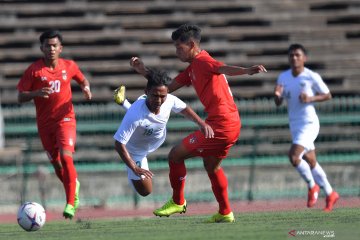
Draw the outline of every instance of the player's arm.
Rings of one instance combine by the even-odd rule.
[[[188,106],[185,109],[180,112],[182,115],[194,122],[198,125],[205,136],[205,138],[213,138],[214,136],[214,132],[210,125],[209,125],[204,121]]]
[[[89,82],[86,78],[79,84],[83,92],[85,99],[90,100],[91,100],[92,96],[92,94],[90,88],[90,84]]]
[[[281,85],[276,85],[274,91],[274,101],[276,105],[276,106],[280,106],[282,104],[283,100],[282,94],[283,92],[283,86]]]
[[[49,96],[52,92],[52,89],[48,87],[45,87],[40,89],[32,91],[19,91],[18,94],[18,102],[21,103],[27,102],[30,101],[36,97],[50,98],[49,97]]]
[[[135,174],[139,176],[144,175],[146,179],[147,178],[151,178],[153,177],[153,173],[150,171],[142,168],[136,165],[136,163],[132,158],[126,148],[125,144],[123,144],[115,140],[115,149],[118,153],[121,158],[124,162]]]
[[[130,60],[130,66],[137,72],[143,76],[146,77],[147,73],[148,73],[148,69],[143,62],[140,57],[132,57]],[[171,83],[170,83],[168,87],[169,93],[170,93],[184,86],[185,85],[178,83],[174,78]]]
[[[325,94],[319,94],[319,93],[313,96],[309,96],[305,93],[301,93],[299,97],[300,101],[303,103],[320,102],[326,101],[331,99],[332,97],[332,96],[330,92]]]
[[[219,66],[218,73],[227,75],[231,76],[242,75],[246,74],[251,75],[256,74],[262,72],[267,72],[266,68],[262,65],[255,65],[251,67],[247,68],[235,66],[228,65],[224,65],[220,67]]]

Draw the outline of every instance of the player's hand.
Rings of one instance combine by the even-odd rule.
[[[256,74],[262,72],[267,72],[266,68],[262,65],[255,65],[247,69],[247,73],[250,75]]]
[[[283,93],[284,88],[283,85],[276,85],[274,92],[274,95],[279,98],[281,98]]]
[[[82,91],[83,91],[84,96],[86,100],[91,100],[92,96],[92,94],[90,90],[90,88],[91,87],[88,86],[84,87]]]
[[[214,138],[214,132],[211,126],[204,122],[203,123],[200,127],[203,134],[204,134],[205,138]]]
[[[146,69],[144,64],[142,60],[140,59],[142,58],[136,57],[132,57],[130,60],[130,65],[134,70],[143,75],[146,74]]]
[[[36,96],[45,98],[49,98],[49,95],[54,92],[53,91],[50,87],[42,87],[44,88],[40,89],[36,92]]]
[[[312,102],[312,97],[307,95],[306,93],[302,92],[299,96],[299,98],[300,102],[304,103],[308,103]]]
[[[134,170],[133,170],[136,175],[139,176],[144,176],[146,178],[152,179],[150,178],[152,178],[154,174],[150,171],[137,166],[136,166]]]

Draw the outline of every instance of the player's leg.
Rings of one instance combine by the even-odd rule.
[[[129,182],[137,193],[144,197],[152,193],[152,179],[141,176],[136,175],[131,169],[127,167],[128,177]],[[148,162],[146,156],[134,156],[132,155],[133,160],[135,161],[137,165],[143,169],[149,170]]]
[[[73,218],[76,210],[79,204],[79,189],[80,185],[77,179],[77,174],[73,160],[73,152],[75,151],[76,133],[76,123],[74,119],[64,119],[59,125],[57,129],[57,145],[59,146],[61,163],[64,170],[64,184],[66,196],[67,203],[63,214],[65,218]]]
[[[208,157],[204,157],[203,160],[204,166],[211,182],[211,186],[215,197],[219,205],[219,212],[212,216],[209,222],[234,222],[235,219],[230,206],[230,202],[228,196],[228,181],[223,169],[220,165],[223,158],[212,157],[214,156],[210,156]]]
[[[126,89],[124,85],[119,86],[114,92],[114,101],[121,106],[126,110],[128,110],[130,108],[131,104],[126,98]]]
[[[61,159],[62,165],[64,169],[64,182],[66,197],[67,203],[64,212],[64,217],[67,218],[73,218],[75,213],[75,202],[77,175],[73,160],[72,152],[67,150],[62,150],[60,156],[61,154]]]
[[[63,183],[64,173],[60,158],[58,151],[57,152],[54,157],[51,157],[51,154],[48,154],[51,161],[50,161],[54,169],[55,173],[61,182]]]
[[[38,131],[43,147],[54,169],[55,173],[61,182],[63,182],[63,169],[61,163],[59,152],[59,151],[56,145],[56,140],[54,128],[51,128],[48,127],[44,128],[39,128]]]
[[[193,156],[182,143],[172,148],[168,156],[169,160],[169,167],[170,169],[169,174],[169,178],[171,186],[173,190],[172,198],[160,208],[153,211],[154,215],[159,216],[169,216],[175,213],[185,213],[187,205],[184,195],[185,182],[186,176],[186,172],[185,159],[189,158]]]
[[[320,187],[316,183],[312,173],[310,165],[314,166],[316,159],[309,159],[308,162],[304,159],[304,155],[310,152],[315,149],[314,142],[318,135],[320,126],[318,121],[314,121],[309,123],[303,124],[296,124],[291,126],[291,132],[293,143],[290,149],[289,154],[289,158],[292,164],[306,182],[308,186],[308,197],[307,206],[312,208],[317,201],[320,190]],[[311,153],[308,155],[311,156]]]
[[[144,179],[138,180],[131,180],[134,187],[137,193],[144,197],[150,195],[152,191],[152,180],[148,178]]]
[[[304,147],[300,145],[296,144],[292,144],[292,145],[289,151],[289,159],[291,163],[296,169],[300,175],[308,185],[308,197],[307,206],[310,207],[314,206],[318,198],[319,193],[320,189],[318,185],[316,184],[309,165],[303,158],[305,151]]]
[[[327,197],[326,198],[326,207],[323,209],[326,211],[331,211],[333,207],[333,206],[339,198],[339,194],[333,190],[332,186],[331,185],[328,180],[325,172],[318,162],[316,160],[316,155],[315,150],[310,151],[304,155],[304,159],[308,162],[311,168],[312,174],[316,183],[322,188],[323,188]]]

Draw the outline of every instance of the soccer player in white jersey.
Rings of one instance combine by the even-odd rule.
[[[127,111],[122,121],[120,126],[114,136],[115,142],[115,148],[121,158],[127,166],[128,178],[130,183],[141,196],[148,196],[152,191],[152,179],[153,175],[148,166],[147,155],[160,147],[165,140],[166,136],[166,125],[169,119],[171,111],[182,114],[187,118],[196,123],[200,128],[206,138],[213,138],[214,134],[213,129],[198,116],[193,110],[177,97],[168,93],[168,85],[171,80],[165,72],[151,69],[146,77],[148,81],[145,91],[145,95],[141,96],[132,104],[124,99],[126,103],[124,107]]]
[[[307,206],[311,207],[315,206],[321,186],[326,194],[326,206],[323,211],[332,211],[334,205],[339,198],[339,194],[333,190],[324,171],[317,161],[316,158],[314,142],[318,135],[320,126],[318,117],[315,110],[314,102],[320,102],[328,100],[332,98],[331,93],[319,74],[305,67],[307,57],[305,48],[299,44],[291,44],[288,50],[288,56],[290,69],[281,73],[278,78],[274,93],[274,100],[276,105],[280,106],[285,98],[287,103],[290,130],[292,138],[292,144],[289,151],[289,159],[291,163],[296,169],[309,186]]]

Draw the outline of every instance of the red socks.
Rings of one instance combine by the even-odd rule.
[[[63,154],[61,161],[62,162],[63,170],[63,183],[65,190],[67,202],[67,204],[72,204],[70,205],[74,206],[76,183],[76,181],[77,175],[72,156],[67,155]]]
[[[227,179],[222,168],[214,173],[208,175],[210,179],[214,195],[219,204],[219,213],[223,215],[228,215],[231,211],[230,203],[228,197],[228,190],[227,192],[228,183]],[[184,192],[186,173],[186,168],[184,162],[180,163],[176,163],[169,161],[170,172],[169,175],[170,182],[173,189],[173,197],[172,195],[173,200],[176,204],[180,205],[184,204],[185,200],[184,196]]]
[[[185,201],[184,194],[186,171],[185,163],[184,162],[180,163],[175,163],[171,161],[169,161],[169,165],[170,169],[169,176],[170,182],[173,189],[173,195],[172,197],[174,202],[179,205],[183,205]]]
[[[219,170],[214,173],[208,175],[210,179],[212,187],[213,192],[217,201],[218,201],[219,205],[219,213],[223,215],[228,215],[231,211],[230,203],[228,197],[228,190],[227,192],[228,183],[227,179],[222,168],[219,169]]]

